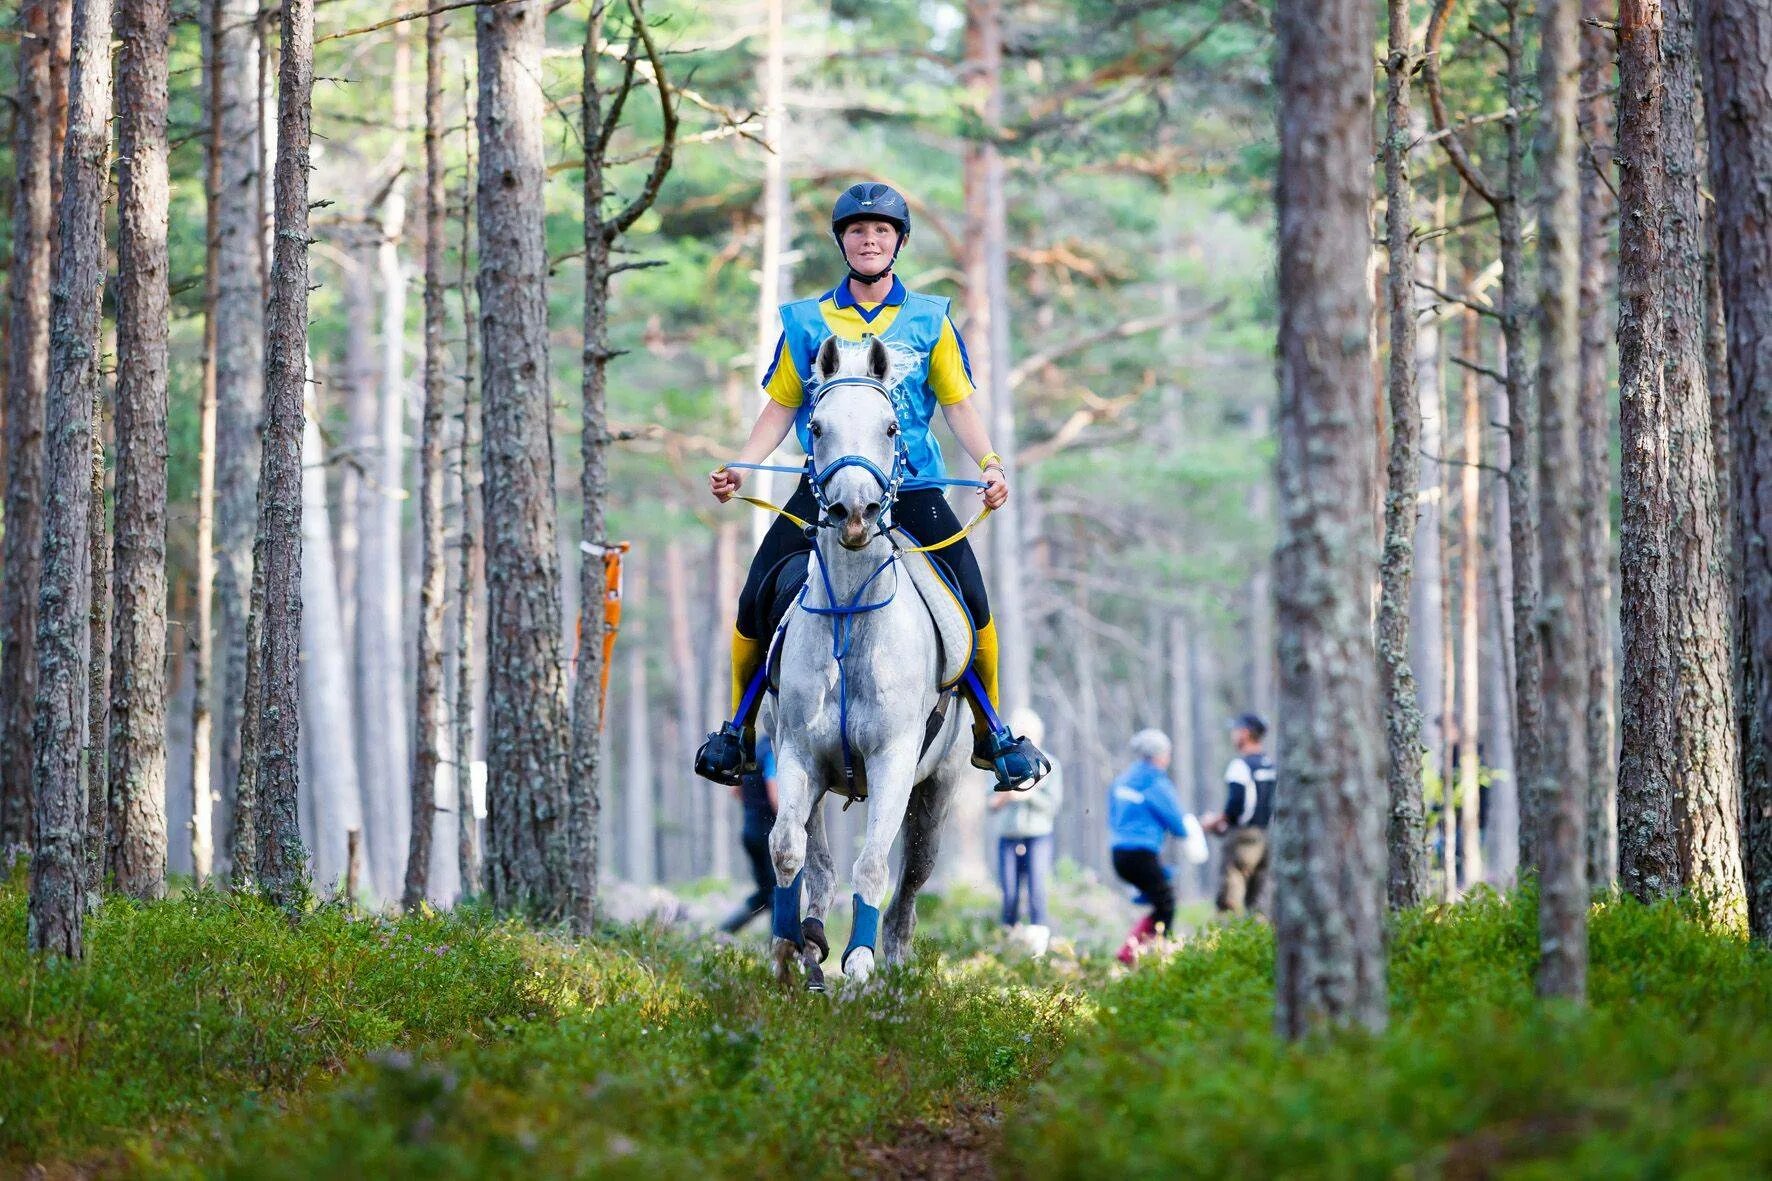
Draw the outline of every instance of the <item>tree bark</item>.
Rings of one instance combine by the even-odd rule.
[[[1295,1039],[1323,1024],[1347,1024],[1378,1031],[1385,1023],[1382,801],[1375,725],[1379,710],[1368,606],[1374,568],[1368,512],[1375,480],[1369,410],[1369,295],[1364,281],[1368,234],[1368,169],[1373,149],[1368,71],[1373,32],[1369,6],[1348,0],[1282,0],[1275,9],[1280,152],[1278,195],[1281,316],[1279,334],[1281,538],[1276,567],[1281,678],[1280,745],[1287,760],[1276,832],[1276,1023],[1280,1035]]]
[[[223,6],[220,0],[207,0],[203,7],[205,87],[205,262],[203,372],[199,418],[198,494],[195,555],[195,624],[190,635],[193,675],[190,765],[193,809],[189,820],[193,878],[198,887],[204,885],[212,874],[214,853],[213,718],[211,700],[215,653],[213,604],[216,579],[215,542],[218,332],[220,278],[218,241],[223,123],[221,111],[223,99],[221,48]]]
[[[547,348],[540,67],[545,9],[539,0],[515,1],[476,9],[479,74],[478,121],[480,132],[477,205],[485,428],[484,454],[489,616],[489,883],[494,905],[555,918],[568,906],[565,695],[560,656],[561,629]]]
[[[1414,192],[1407,162],[1412,137],[1409,86],[1416,59],[1410,43],[1411,24],[1406,0],[1388,0],[1389,44],[1385,67],[1388,83],[1384,155],[1390,358],[1388,374],[1390,432],[1380,599],[1376,639],[1385,709],[1388,762],[1388,902],[1393,911],[1418,905],[1426,896],[1428,872],[1422,794],[1421,714],[1410,656],[1410,605],[1416,528],[1420,517],[1417,485],[1422,411],[1416,373],[1417,332],[1414,285],[1417,249],[1413,233]]]
[[[1599,26],[1616,8],[1609,0],[1583,0],[1580,119],[1588,147],[1580,174],[1581,278],[1580,444],[1582,480],[1579,513],[1583,567],[1584,641],[1588,664],[1586,738],[1588,769],[1586,841],[1589,886],[1597,893],[1611,890],[1617,876],[1616,788],[1618,773],[1614,704],[1615,682],[1612,634],[1610,414],[1609,331],[1602,312],[1612,283],[1607,222],[1611,204],[1609,181],[1613,108],[1609,87],[1612,52],[1607,32]]]
[[[1762,941],[1772,942],[1772,796],[1764,769],[1772,757],[1766,746],[1772,735],[1772,561],[1766,542],[1772,535],[1772,240],[1765,231],[1772,222],[1772,191],[1764,179],[1772,173],[1772,13],[1754,0],[1705,0],[1702,10],[1710,178],[1717,205],[1719,260],[1729,346],[1729,431],[1733,454],[1734,520],[1743,624],[1740,646],[1752,666],[1749,678],[1758,722],[1745,731],[1744,763],[1759,771],[1745,777],[1750,793],[1743,801],[1743,838],[1750,930]]]
[[[66,0],[22,0],[18,16],[17,79],[13,151],[15,179],[9,284],[3,579],[0,583],[0,857],[7,861],[28,848],[32,823],[32,719],[36,693],[36,624],[42,551],[45,392],[48,380],[52,233],[51,144],[55,119],[51,93],[52,26],[66,20],[53,14],[66,6]]]
[[[218,0],[216,18],[220,183],[217,193],[216,430],[215,550],[217,558],[215,658],[220,670],[217,718],[220,802],[219,830],[229,835],[223,861],[231,861],[234,799],[244,765],[242,745],[256,525],[256,500],[263,401],[264,268],[261,244],[260,179],[264,167],[255,66],[258,43],[255,0]],[[249,877],[254,865],[250,859],[242,868]]]
[[[1586,815],[1588,787],[1585,734],[1588,682],[1582,598],[1586,588],[1577,515],[1582,471],[1579,443],[1580,317],[1579,313],[1580,237],[1577,162],[1579,0],[1541,0],[1538,81],[1542,104],[1536,153],[1538,163],[1539,279],[1538,302],[1539,518],[1543,531],[1542,584],[1536,626],[1543,658],[1544,731],[1560,740],[1543,744],[1534,812],[1539,831],[1533,842],[1539,857],[1540,960],[1536,979],[1539,995],[1578,1001],[1585,999],[1587,963]]]
[[[1661,0],[1623,0],[1619,9],[1620,318],[1619,322],[1621,449],[1620,617],[1625,652],[1621,685],[1621,752],[1618,789],[1619,870],[1622,887],[1643,902],[1673,894],[1680,886],[1674,798],[1679,748],[1674,709],[1678,678],[1669,608],[1672,556],[1665,547],[1671,518],[1670,415],[1666,385],[1666,256],[1662,213],[1671,197],[1666,165],[1661,41],[1663,20]]]
[[[87,799],[82,769],[82,727],[89,701],[87,654],[91,570],[88,539],[93,431],[92,410],[100,389],[100,303],[105,255],[104,204],[112,97],[110,44],[112,11],[109,0],[77,0],[72,17],[72,59],[68,92],[68,130],[63,146],[51,310],[46,416],[42,562],[36,643],[38,666],[33,722],[33,825],[29,879],[28,942],[31,950],[78,958],[83,956],[83,914],[86,906],[83,849]]]
[[[1481,601],[1480,570],[1483,560],[1481,536],[1482,514],[1481,482],[1483,413],[1481,387],[1477,371],[1467,366],[1461,371],[1459,500],[1458,745],[1457,777],[1460,806],[1460,847],[1463,857],[1463,886],[1467,889],[1485,880],[1480,769],[1483,665],[1480,620]],[[1463,358],[1476,363],[1482,355],[1479,314],[1471,308],[1461,312],[1460,350]],[[1476,281],[1475,248],[1467,242],[1460,254],[1461,285],[1469,291]],[[1472,212],[1475,195],[1467,195],[1463,208]],[[1490,759],[1495,761],[1502,753],[1490,746]]]
[[[432,838],[436,815],[436,785],[443,714],[443,627],[446,558],[443,533],[443,427],[446,367],[443,275],[446,204],[442,155],[442,63],[444,14],[433,11],[425,18],[425,103],[424,386],[420,449],[420,505],[421,573],[419,622],[416,647],[415,746],[410,787],[412,815],[402,906],[414,909],[428,892]]]
[[[478,369],[478,318],[474,315],[469,267],[472,250],[472,187],[465,179],[461,195],[460,272],[457,279],[463,331],[462,399],[458,481],[462,503],[459,540],[457,632],[457,699],[455,703],[455,758],[458,871],[463,897],[478,897],[483,891],[480,822],[472,788],[475,745],[475,711],[481,689],[475,657],[477,582],[484,563],[480,479],[474,463],[480,445],[479,414],[474,384]],[[464,77],[463,152],[468,176],[474,173],[472,111],[466,97],[467,85]]]
[[[359,656],[367,672],[359,708],[369,722],[364,773],[369,792],[369,823],[364,834],[378,891],[391,898],[399,887],[398,869],[406,864],[411,834],[410,742],[404,657],[409,643],[403,622],[404,584],[401,517],[405,494],[404,463],[406,290],[400,255],[407,205],[404,180],[410,48],[403,27],[394,44],[394,68],[390,79],[391,123],[396,143],[387,166],[392,175],[381,205],[375,256],[381,302],[380,343],[381,355],[373,493],[368,514],[362,521],[358,571],[359,604],[356,636]]]
[[[105,506],[106,474],[104,441],[105,398],[101,379],[92,404],[90,474],[87,527],[90,579],[87,630],[88,679],[83,733],[82,766],[87,813],[85,846],[86,902],[89,910],[96,908],[104,890],[109,804],[105,752],[107,690],[110,679],[111,550]]]
[[[1508,411],[1509,459],[1507,470],[1512,587],[1515,688],[1515,760],[1519,799],[1519,867],[1534,873],[1541,867],[1535,841],[1538,834],[1536,787],[1542,780],[1541,768],[1545,743],[1542,653],[1537,619],[1540,578],[1539,503],[1536,488],[1537,419],[1536,392],[1529,373],[1526,340],[1529,313],[1520,208],[1525,179],[1525,142],[1519,116],[1505,119],[1507,154],[1505,192],[1497,210],[1502,260],[1502,307]],[[1519,112],[1528,106],[1523,21],[1519,0],[1504,0],[1507,13],[1507,97],[1509,110]]]
[[[1678,671],[1675,722],[1680,750],[1675,798],[1682,883],[1729,925],[1740,926],[1746,914],[1740,844],[1740,790],[1734,694],[1726,534],[1721,530],[1705,347],[1706,238],[1699,191],[1698,76],[1694,0],[1668,0],[1663,42],[1665,121],[1669,199],[1665,207],[1668,354],[1667,396],[1670,436],[1671,520],[1665,545],[1671,559],[1669,612]]]
[[[164,895],[167,852],[166,781],[166,540],[169,292],[167,243],[169,208],[167,141],[169,18],[167,0],[124,0],[117,13],[120,176],[118,234],[118,342],[116,407],[115,638],[111,689],[109,869],[119,891],[142,899]]]
[[[349,868],[349,835],[362,831],[364,806],[357,763],[350,675],[337,580],[326,478],[326,456],[316,416],[310,416],[303,427],[302,514],[303,541],[301,575],[303,607],[301,622],[302,649],[301,686],[302,733],[308,756],[304,776],[313,808],[307,829],[312,835],[313,877],[324,888],[340,883]],[[372,863],[365,881],[374,883]]]
[[[302,538],[301,461],[306,375],[308,287],[308,195],[313,39],[313,0],[283,0],[279,73],[273,258],[266,324],[265,382],[267,413],[260,481],[258,529],[266,568],[256,782],[260,821],[257,867],[258,885],[274,905],[294,912],[307,897],[307,868],[298,823],[300,724],[299,702]]]

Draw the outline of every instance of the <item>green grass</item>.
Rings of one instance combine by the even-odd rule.
[[[1593,914],[1591,1008],[1544,1007],[1531,994],[1535,932],[1531,901],[1490,896],[1404,916],[1391,936],[1392,1027],[1381,1037],[1335,1036],[1287,1047],[1271,1036],[1272,936],[1254,923],[1211,930],[1170,959],[1123,975],[1102,956],[1061,954],[1039,964],[1009,953],[972,902],[930,899],[917,961],[850,999],[778,990],[757,947],[651,926],[612,928],[582,943],[469,912],[386,921],[322,907],[294,925],[251,899],[204,891],[145,906],[112,899],[91,919],[85,963],[39,961],[25,954],[23,874],[0,889],[0,1175],[40,1162],[56,1172],[190,1176],[650,1177],[844,1171],[916,1120],[935,1126],[992,1104],[1004,1112],[1003,1176],[1310,1176],[1731,1177],[1772,1174],[1772,953],[1707,928],[1680,906],[1602,905]]]
[[[1410,914],[1392,934],[1392,1024],[1383,1037],[1341,1036],[1286,1047],[1271,1036],[1272,941],[1265,927],[1240,926],[1195,944],[1160,969],[1131,976],[1103,993],[1097,1024],[1079,1035],[1009,1128],[1008,1171],[1054,1176],[1265,1176],[1741,1177],[1772,1174],[1772,954],[1730,936],[1711,933],[1678,905],[1604,904],[1592,916],[1591,1008],[1546,1007],[1532,997],[1535,915],[1528,903],[1484,894],[1459,906]]]

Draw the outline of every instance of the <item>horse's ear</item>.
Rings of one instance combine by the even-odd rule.
[[[868,350],[867,363],[869,376],[878,381],[884,381],[889,371],[890,361],[887,349],[877,336],[869,336],[868,341]]]
[[[840,362],[839,346],[836,337],[832,336],[826,338],[819,350],[815,364],[815,371],[821,383],[828,380],[837,373]]]

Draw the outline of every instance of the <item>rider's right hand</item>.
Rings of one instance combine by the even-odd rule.
[[[740,488],[744,480],[744,472],[723,467],[710,473],[710,491],[719,502],[726,503]]]

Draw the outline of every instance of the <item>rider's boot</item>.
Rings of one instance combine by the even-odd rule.
[[[974,741],[971,761],[975,767],[996,773],[996,791],[1029,790],[1052,769],[1050,760],[1030,739],[1013,734],[996,712],[995,703],[998,697],[998,651],[996,634],[993,620],[978,629],[976,649],[972,665],[965,677],[968,699],[974,714]]]
[[[708,736],[697,753],[694,768],[697,775],[727,786],[737,786],[745,769],[754,760],[754,747],[749,728],[762,687],[765,646],[763,641],[751,639],[735,629],[732,639],[732,719]]]

